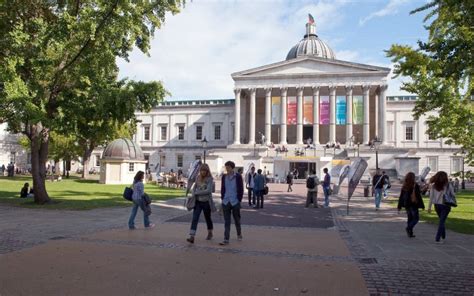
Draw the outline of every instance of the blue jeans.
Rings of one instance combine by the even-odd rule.
[[[445,223],[447,219],[447,217],[451,209],[451,207],[446,205],[440,204],[435,204],[435,209],[437,214],[439,218],[439,224],[435,240],[438,241],[442,238],[445,239],[446,237]]]
[[[209,201],[203,202],[196,200],[195,206],[193,210],[193,217],[191,225],[190,234],[193,237],[196,233],[197,227],[199,220],[201,212],[202,211],[204,212],[204,216],[206,221],[208,231],[209,230],[213,230],[213,223],[211,217],[211,210],[210,206]]]
[[[145,227],[149,227],[150,223],[149,218],[149,216],[145,214],[145,206],[144,201],[145,200],[141,199],[137,202],[133,201],[133,205],[131,213],[128,224],[129,228],[131,229],[135,228],[134,222],[135,224],[135,218],[137,214],[138,208],[141,208],[143,212],[144,218],[144,225]]]
[[[406,207],[407,217],[407,228],[409,231],[413,231],[413,229],[418,222],[419,220],[419,209],[416,207],[408,207],[407,209]]]
[[[236,229],[238,237],[240,234],[241,236],[240,211],[240,207],[241,209],[240,203],[237,204],[233,206],[230,202],[224,205],[223,204],[223,209],[225,224],[224,240],[228,241],[230,237],[230,233],[231,215],[233,216]]]
[[[375,195],[375,205],[377,209],[380,208],[380,204],[382,197],[383,192],[383,188],[376,188],[374,189]]]
[[[329,193],[330,187],[323,187],[324,197],[324,206],[327,207],[329,206],[329,195],[330,195]]]
[[[254,189],[254,196],[256,199],[257,200],[256,205],[257,208],[263,208],[263,204],[264,200],[263,190],[260,190]]]

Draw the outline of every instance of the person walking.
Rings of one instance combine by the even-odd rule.
[[[323,183],[322,185],[325,199],[324,202],[324,206],[325,208],[329,207],[329,199],[331,187],[330,186],[331,182],[331,178],[328,172],[328,169],[324,167],[323,171],[325,175],[324,178]]]
[[[307,179],[306,183],[307,191],[307,196],[306,203],[305,207],[308,208],[310,204],[314,204],[313,205],[314,208],[318,208],[317,197],[318,190],[317,186],[319,185],[319,180],[314,170],[311,170],[310,174]]]
[[[264,198],[264,189],[266,182],[265,178],[262,174],[262,170],[258,168],[257,173],[257,174],[254,179],[254,196],[256,196],[256,200],[257,200],[255,208],[263,208]]]
[[[241,203],[243,196],[243,181],[241,175],[234,173],[235,164],[231,161],[227,161],[225,164],[226,174],[223,175],[221,181],[221,193],[222,207],[224,215],[225,224],[224,239],[219,245],[229,245],[230,234],[231,216],[234,218],[234,222],[236,229],[238,240],[242,240],[241,225],[240,220],[241,218],[240,213]]]
[[[377,169],[375,174],[372,180],[373,190],[375,194],[375,205],[376,211],[379,210],[383,192],[384,184],[384,178],[382,174],[381,173],[380,169]]]
[[[255,194],[252,198],[252,194],[254,193],[253,187],[254,189],[254,179],[256,175],[255,168],[256,167],[252,166],[249,173],[247,174],[246,179],[246,188],[248,191],[248,200],[249,206],[255,205],[256,201],[256,199]]]
[[[203,163],[200,167],[200,171],[193,188],[192,193],[193,197],[195,200],[195,205],[193,209],[193,214],[189,237],[187,241],[192,244],[194,242],[198,224],[201,212],[204,212],[204,216],[206,221],[208,233],[206,240],[211,240],[213,236],[213,223],[211,217],[211,212],[216,210],[212,197],[213,179],[208,165]]]
[[[447,173],[443,171],[438,171],[430,180],[431,186],[430,193],[430,197],[428,209],[428,213],[431,213],[431,209],[433,204],[436,212],[439,218],[439,223],[437,232],[435,238],[435,243],[443,243],[446,237],[445,223],[449,214],[451,210],[451,206],[444,204],[443,199],[443,194],[452,194],[454,197],[454,192],[453,188],[449,183],[449,181]],[[443,241],[439,240],[442,239]]]
[[[292,192],[293,190],[292,191],[293,179],[293,174],[290,172],[289,172],[286,178],[286,182],[288,185],[287,192]]]
[[[407,215],[407,225],[406,230],[408,237],[412,238],[415,237],[413,230],[415,226],[419,220],[419,208],[424,209],[425,207],[422,199],[420,186],[415,182],[415,175],[413,172],[409,172],[405,177],[400,194],[398,204],[398,212],[400,212],[401,208],[405,208]]]
[[[128,224],[129,229],[135,229],[134,221],[137,214],[138,208],[142,209],[144,216],[144,228],[151,228],[155,227],[155,224],[151,224],[149,218],[150,213],[151,215],[151,210],[147,201],[149,198],[144,191],[144,186],[143,182],[145,174],[143,171],[138,171],[134,178],[133,185],[133,193],[132,197],[133,205],[131,213]]]

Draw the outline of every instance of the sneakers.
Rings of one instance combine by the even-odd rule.
[[[242,241],[243,238],[242,235],[238,235],[237,237],[238,241]]]
[[[145,227],[146,229],[150,229],[155,227],[156,225],[152,223],[153,224],[149,224],[151,225]]]
[[[186,239],[186,241],[192,244],[194,243],[194,236],[190,236],[190,237]]]
[[[434,242],[436,243],[434,244],[444,244],[444,240],[438,240]]]
[[[219,243],[219,245],[224,246],[229,244],[229,241],[227,240],[223,240],[223,241]]]

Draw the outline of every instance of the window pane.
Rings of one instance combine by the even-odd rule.
[[[166,140],[167,138],[167,128],[166,126],[162,126],[161,129],[161,140]]]
[[[196,140],[202,140],[202,126],[196,126]]]
[[[221,138],[221,127],[220,125],[216,125],[214,128],[214,139],[216,140],[220,140]]]
[[[405,140],[412,140],[414,139],[413,134],[413,126],[406,126],[406,131],[405,136],[406,134]]]
[[[129,172],[133,172],[134,170],[134,163],[129,163]]]
[[[144,129],[144,140],[150,140],[150,128],[149,126],[145,126]]]
[[[177,167],[183,167],[183,155],[177,155]]]
[[[184,126],[179,126],[178,129],[178,140],[184,140]]]

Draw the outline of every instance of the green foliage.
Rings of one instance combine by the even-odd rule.
[[[30,139],[32,158],[32,169],[35,185],[38,190],[35,198],[37,202],[44,203],[49,201],[46,190],[39,183],[44,183],[45,173],[43,166],[48,157],[48,147],[51,130],[66,135],[76,132],[80,127],[75,125],[91,125],[93,129],[85,129],[95,135],[98,127],[100,135],[105,134],[109,124],[116,126],[130,121],[133,125],[132,115],[135,110],[147,110],[166,93],[158,81],[153,83],[116,81],[118,69],[116,62],[118,57],[128,60],[128,54],[135,46],[147,55],[155,29],[160,27],[164,21],[167,12],[177,13],[183,4],[183,0],[157,0],[143,1],[121,0],[52,0],[48,1],[36,0],[27,1],[19,0],[0,1],[0,122],[7,122],[10,131],[24,134]],[[88,113],[92,107],[96,112],[94,116]],[[88,135],[78,134],[84,138]]]
[[[467,161],[470,165],[474,165],[474,106],[473,102],[474,88],[473,76],[474,72],[474,2],[467,0],[435,0],[412,12],[413,13],[429,10],[425,23],[436,17],[426,28],[430,32],[427,42],[418,41],[418,49],[414,49],[409,46],[394,44],[388,52],[388,56],[395,62],[395,74],[410,77],[411,81],[403,84],[402,89],[418,95],[418,100],[414,109],[414,115],[417,119],[422,115],[435,110],[437,115],[428,115],[428,133],[440,138],[447,138],[447,144],[453,143],[461,145]]]

